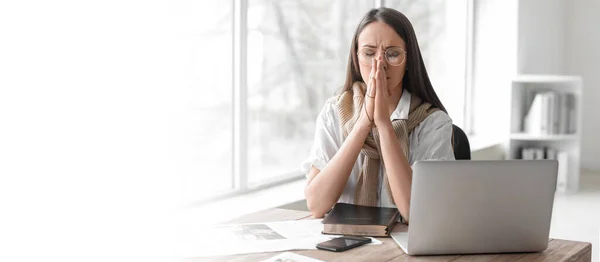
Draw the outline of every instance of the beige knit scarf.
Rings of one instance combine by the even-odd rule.
[[[382,160],[379,134],[377,128],[373,127],[366,140],[361,151],[365,156],[363,164],[358,176],[356,186],[355,199],[354,203],[358,205],[373,206],[377,206],[379,177],[378,174]],[[336,105],[340,119],[344,137],[347,137],[357,121],[362,109],[364,102],[366,87],[365,82],[355,82],[350,90],[345,91],[338,96]],[[418,97],[413,94],[411,100],[408,119],[393,120],[392,125],[398,140],[401,145],[404,155],[408,158],[409,142],[408,137],[412,130],[417,126],[428,116],[439,109],[433,108],[431,104],[424,102]],[[391,203],[394,203],[387,175],[384,171],[384,181]]]

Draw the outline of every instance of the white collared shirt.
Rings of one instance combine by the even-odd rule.
[[[408,160],[411,167],[417,160],[455,160],[451,143],[452,131],[452,120],[445,112],[438,110],[430,115],[409,134],[409,156]],[[320,170],[324,169],[327,164],[341,147],[344,141],[338,113],[335,104],[335,98],[331,98],[325,104],[317,119],[314,143],[309,156],[302,164],[301,171],[308,174],[312,166]],[[361,151],[355,163],[343,192],[338,202],[345,203],[353,203],[356,183],[358,174],[362,167],[364,155]],[[390,117],[391,121],[398,119],[407,119],[410,106],[411,94],[405,89],[397,106]],[[385,207],[395,207],[388,197],[387,189],[383,183],[383,176],[384,166],[382,161],[379,172],[379,179],[378,206]]]

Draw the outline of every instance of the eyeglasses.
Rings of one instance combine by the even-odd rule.
[[[390,66],[399,66],[405,62],[406,56],[406,51],[399,47],[391,47],[385,50],[385,58]],[[364,47],[357,52],[358,58],[359,63],[365,66],[372,66],[372,58],[376,57],[378,53],[378,49],[368,47]]]

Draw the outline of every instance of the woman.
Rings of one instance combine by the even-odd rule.
[[[411,165],[417,160],[454,160],[452,144],[452,122],[432,86],[425,68],[413,27],[405,15],[395,10],[381,7],[368,12],[359,24],[352,40],[345,85],[341,94],[328,100],[317,118],[314,144],[309,158],[301,167],[307,174],[307,183],[305,191],[308,207],[314,217],[322,217],[338,202],[362,205],[398,208],[404,220],[408,222],[412,179]]]

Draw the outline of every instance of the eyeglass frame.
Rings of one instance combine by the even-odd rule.
[[[391,46],[393,47],[388,47],[388,48],[384,50],[384,54],[389,50],[393,48],[397,48],[401,50],[404,54],[404,58],[402,62],[396,65],[391,64],[388,60],[387,56],[384,55],[386,62],[391,66],[400,66],[404,63],[406,62],[406,56],[407,52],[401,47],[397,46]],[[366,65],[360,62],[360,51],[366,49],[375,49],[371,47],[361,47],[357,52],[357,62],[364,66],[372,66],[370,65]],[[375,54],[379,54],[381,50],[382,49],[377,49],[377,53]]]

